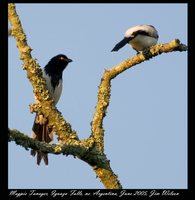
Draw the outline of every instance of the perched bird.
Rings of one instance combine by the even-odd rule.
[[[62,89],[62,76],[63,70],[67,67],[68,63],[72,62],[72,60],[66,56],[62,54],[59,54],[51,59],[48,63],[44,68],[42,72],[43,72],[43,77],[45,78],[46,82],[47,88],[50,94],[50,97],[54,100],[54,104],[56,105],[61,95]],[[34,122],[32,129],[32,138],[37,140],[39,141],[43,141],[47,143],[51,142],[53,139],[53,133],[52,129],[48,127],[48,120],[43,118],[45,116],[36,114]],[[43,159],[45,164],[48,165],[48,156],[47,154],[37,150],[32,149],[31,151],[31,155],[34,156],[37,154],[37,164],[39,165],[42,159]],[[38,101],[35,96],[36,103]]]
[[[125,37],[118,43],[115,46],[111,51],[117,51],[128,43],[132,46],[133,49],[137,51],[138,54],[140,50],[141,51],[142,51],[156,44],[158,40],[158,33],[154,26],[150,25],[140,25],[129,28],[125,33]]]

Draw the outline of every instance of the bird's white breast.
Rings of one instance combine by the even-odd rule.
[[[44,70],[43,71],[43,77],[45,78],[48,90],[52,99],[54,100],[55,104],[55,106],[58,102],[62,92],[62,78],[59,82],[59,84],[55,87],[55,91],[54,89],[52,85],[51,86],[51,81],[49,76],[46,74]]]
[[[129,42],[132,47],[136,50],[139,51],[143,51],[143,50],[152,46],[156,44],[157,42],[157,38],[152,37],[144,35],[137,35],[136,37],[131,40],[129,41],[131,42]]]

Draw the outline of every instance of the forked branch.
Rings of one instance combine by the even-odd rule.
[[[66,122],[61,114],[55,107],[50,97],[46,86],[45,81],[42,77],[42,71],[36,60],[32,58],[31,53],[32,49],[27,44],[26,36],[23,31],[21,23],[15,9],[15,5],[11,3],[12,4],[8,4],[8,15],[11,26],[11,30],[10,34],[16,39],[16,44],[20,53],[20,59],[24,62],[23,67],[27,72],[27,76],[32,85],[34,93],[39,101],[39,104],[32,104],[30,108],[31,112],[43,113],[48,119],[50,125],[57,134],[58,138],[61,142],[60,144],[48,144],[34,140],[14,129],[9,129],[8,136],[9,134],[9,141],[14,141],[26,149],[31,148],[39,150],[48,153],[68,155],[72,155],[84,161],[90,165],[107,189],[121,189],[122,187],[118,179],[117,175],[115,175],[110,166],[110,163],[104,152],[104,137],[103,120],[106,115],[106,112],[109,105],[111,92],[111,81],[118,75],[130,68],[142,62],[160,54],[175,51],[187,51],[187,45],[181,44],[178,38],[169,43],[165,44],[159,44],[154,46],[140,54],[128,59],[117,65],[109,69],[105,70],[98,91],[98,98],[94,115],[91,125],[91,129],[92,131],[90,137],[85,140],[79,140],[76,132],[72,130],[71,125],[67,122]]]

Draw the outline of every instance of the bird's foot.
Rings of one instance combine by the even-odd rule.
[[[142,53],[147,61],[148,60],[152,57],[151,51],[150,53],[150,48],[147,48],[143,50]]]

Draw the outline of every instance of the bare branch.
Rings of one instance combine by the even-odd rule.
[[[16,44],[20,52],[20,59],[23,60],[23,67],[27,72],[27,76],[33,87],[34,93],[40,103],[39,105],[32,105],[31,108],[31,112],[35,112],[34,111],[38,112],[43,113],[46,118],[48,118],[49,124],[58,135],[59,139],[63,142],[63,141],[67,141],[68,139],[73,140],[73,139],[77,140],[78,138],[75,131],[72,131],[70,124],[64,120],[63,116],[61,114],[55,107],[53,102],[49,96],[49,91],[48,93],[47,87],[45,83],[45,79],[42,78],[42,71],[36,60],[32,58],[31,53],[32,49],[28,46],[26,38],[26,35],[24,34],[22,26],[18,16],[16,12],[15,5],[11,3],[9,4],[8,5],[8,15],[11,26],[12,34],[13,36],[16,40]]]
[[[21,23],[15,9],[15,4],[8,4],[8,14],[11,27],[11,34],[16,40],[16,44],[20,52],[20,58],[24,63],[23,67],[27,72],[27,76],[33,87],[34,93],[40,103],[38,104],[32,104],[29,111],[34,112],[43,113],[46,118],[48,118],[49,124],[58,135],[59,139],[63,143],[59,144],[50,144],[34,140],[16,130],[9,130],[9,140],[14,141],[26,149],[31,148],[39,150],[48,153],[68,155],[72,155],[88,163],[93,169],[104,185],[108,189],[121,189],[122,187],[118,179],[117,175],[114,174],[110,166],[110,162],[109,161],[104,153],[104,137],[103,120],[106,114],[107,108],[109,104],[111,92],[111,80],[126,70],[142,62],[160,54],[175,51],[187,51],[187,46],[179,43],[181,42],[177,39],[167,44],[158,44],[143,52],[143,53],[128,59],[104,72],[98,91],[98,98],[96,108],[91,126],[92,133],[88,139],[80,141],[75,131],[72,130],[70,124],[64,120],[62,115],[55,107],[53,102],[49,96],[49,93],[46,86],[45,81],[42,77],[42,71],[35,59],[31,58],[31,53],[32,49],[28,46],[25,35],[22,28]]]
[[[69,155],[70,154],[76,156],[90,164],[93,168],[96,173],[97,177],[99,177],[106,188],[122,188],[122,187],[116,176],[112,171],[110,167],[109,162],[104,154],[100,154],[96,147],[90,148],[93,143],[94,143],[92,138],[86,139],[88,140],[79,141],[77,136],[75,132],[71,130],[71,126],[64,120],[61,114],[55,107],[51,99],[50,99],[48,91],[46,89],[45,81],[42,77],[42,72],[39,66],[36,62],[31,56],[31,48],[27,45],[26,37],[24,33],[18,16],[16,12],[14,4],[9,4],[8,7],[9,18],[12,30],[12,35],[16,38],[17,46],[20,52],[20,57],[24,64],[23,68],[27,71],[27,75],[33,87],[35,96],[36,96],[40,103],[38,104],[33,104],[30,108],[31,112],[40,112],[44,114],[48,119],[53,128],[57,133],[64,146],[45,144],[47,143],[36,141],[29,137],[22,134],[17,131],[9,131],[10,140],[15,141],[22,146],[26,148],[33,148],[38,149],[44,152],[48,152],[57,154],[61,153]],[[83,148],[83,143],[85,143]],[[106,178],[109,177],[109,180]]]
[[[50,144],[43,142],[38,141],[31,138],[15,129],[9,129],[8,131],[9,141],[15,141],[17,145],[23,146],[27,151],[29,147],[30,148],[36,149],[46,153],[58,154],[62,154],[68,156],[68,155],[72,155],[84,161],[90,165],[96,173],[97,177],[99,177],[106,188],[111,189],[118,189],[122,188],[117,176],[114,174],[110,166],[110,162],[107,159],[105,154],[100,154],[98,150],[94,147],[94,143],[92,139],[83,140],[65,144]]]
[[[130,68],[162,53],[166,53],[176,51],[187,51],[187,46],[183,44],[181,44],[179,40],[177,39],[165,44],[159,44],[154,46],[140,54],[137,55],[131,58],[129,58],[121,63],[111,68],[112,69],[105,70],[99,86],[98,94],[98,98],[94,115],[91,128],[92,132],[91,136],[93,137],[98,149],[102,152],[104,152],[104,137],[103,120],[106,115],[106,112],[109,105],[111,92],[111,80],[126,70]]]

